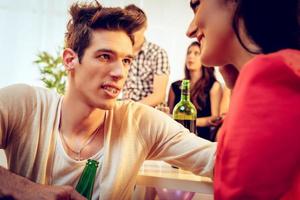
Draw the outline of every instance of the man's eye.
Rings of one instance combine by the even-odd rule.
[[[126,65],[131,65],[132,61],[132,59],[123,59],[123,63]]]
[[[102,54],[97,57],[102,61],[109,61],[110,59],[110,55],[106,54]]]

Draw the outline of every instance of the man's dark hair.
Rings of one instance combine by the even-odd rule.
[[[134,17],[127,11],[121,8],[117,7],[104,7],[99,4],[96,0],[92,3],[83,3],[85,4],[76,3],[71,6],[70,11],[71,18],[67,25],[67,31],[65,35],[65,47],[73,49],[77,54],[80,62],[84,54],[85,49],[89,46],[92,38],[92,32],[95,30],[100,29],[112,31],[124,31],[128,35],[134,45],[133,32],[139,25],[136,21]]]
[[[147,18],[145,12],[141,9],[135,5],[134,4],[130,4],[126,6],[125,9],[126,10],[133,16],[138,24],[137,29],[135,31],[139,30],[145,26],[146,26],[147,22]]]

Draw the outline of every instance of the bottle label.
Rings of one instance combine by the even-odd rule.
[[[188,95],[189,97],[189,91],[187,90],[182,90],[181,94],[187,97]]]

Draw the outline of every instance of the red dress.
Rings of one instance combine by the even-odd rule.
[[[271,200],[275,199],[288,200],[300,200],[300,51],[288,49],[266,55],[258,55],[247,63],[241,71],[234,90],[231,101],[230,108],[219,136],[214,178],[215,200]]]

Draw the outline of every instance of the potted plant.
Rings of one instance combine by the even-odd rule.
[[[62,63],[62,58],[61,60],[60,52],[58,51],[55,56],[54,56],[47,52],[43,51],[37,55],[37,59],[33,62],[38,65],[40,73],[41,73],[41,80],[47,88],[54,89],[60,94],[64,94],[65,91],[66,79],[67,74]]]

